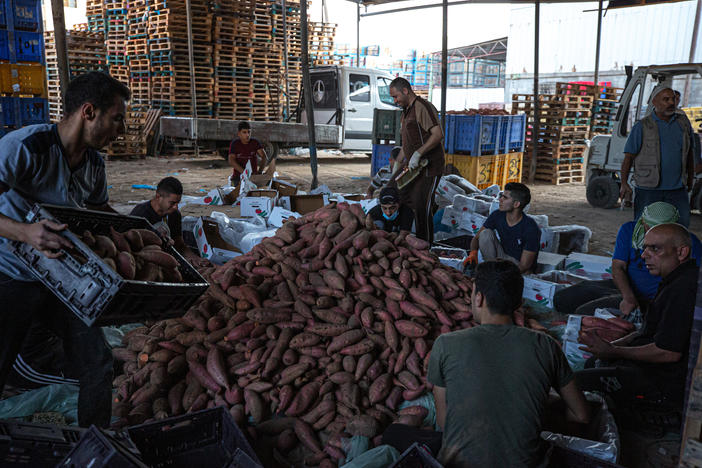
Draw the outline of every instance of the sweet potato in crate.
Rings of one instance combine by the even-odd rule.
[[[155,232],[150,223],[143,218],[51,205],[36,205],[27,216],[27,221],[36,222],[45,219],[68,224],[68,229],[62,233],[75,245],[75,252],[66,252],[61,259],[49,259],[28,244],[17,242],[12,243],[13,253],[87,325],[113,325],[137,322],[149,319],[158,320],[182,315],[189,307],[209,286],[205,279],[169,244],[162,248],[179,262],[178,270],[183,279],[181,283],[150,282],[124,279],[76,235],[87,230],[96,235],[109,235],[111,227],[118,232],[124,232],[130,229],[146,229]]]

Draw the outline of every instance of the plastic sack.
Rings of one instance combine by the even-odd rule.
[[[4,400],[0,400],[0,419],[23,418],[29,417],[38,412],[57,412],[63,415],[69,424],[75,424],[77,420],[78,393],[79,387],[75,385],[61,384],[55,384],[42,387],[38,389],[26,392]]]
[[[421,406],[427,408],[428,413],[423,422],[422,421],[422,426],[430,426],[439,431],[436,420],[436,408],[433,393],[429,392],[414,400],[409,401],[405,401],[400,405],[400,409],[412,406]]]
[[[342,439],[342,446],[344,451],[347,455],[345,461],[347,464],[356,458],[369,450],[370,445],[370,441],[368,437],[362,436],[357,435],[350,438],[346,438]]]
[[[527,215],[534,220],[539,228],[545,228],[549,227],[548,221],[548,215]]]
[[[400,454],[398,450],[389,445],[382,445],[370,450],[369,450],[353,459],[353,460],[345,464],[340,468],[384,468],[392,464],[400,458]]]
[[[139,327],[144,324],[138,323],[132,323],[119,326],[112,326],[102,327],[103,333],[108,344],[111,348],[122,347],[122,340],[125,334],[131,330]]]
[[[466,194],[475,193],[480,193],[480,190],[476,186],[466,179],[458,175],[448,175],[444,177],[448,181],[461,188]]]
[[[551,226],[550,228],[558,238],[558,242],[555,242],[557,252],[568,252],[566,253],[576,252],[587,253],[589,249],[589,241],[592,236],[592,232],[588,227],[577,225],[565,225],[563,226]]]
[[[248,234],[259,232],[266,230],[266,221],[262,218],[258,217],[242,219],[230,218],[225,214],[217,211],[212,211],[210,216],[218,222],[220,236],[227,242],[243,251],[241,246],[243,238]]]
[[[462,188],[448,180],[449,176],[442,176],[435,192],[435,201],[439,208],[443,208],[453,204],[453,198],[457,195],[465,195],[465,192]]]
[[[501,190],[499,185],[498,184],[494,184],[482,190],[482,193],[493,197],[497,197],[499,194]]]
[[[245,254],[251,250],[265,238],[274,236],[278,228],[269,230],[249,233],[242,238],[238,248]]]
[[[601,404],[600,408],[593,417],[594,421],[598,428],[597,432],[599,440],[595,441],[588,440],[577,437],[554,433],[547,431],[541,432],[541,438],[555,445],[566,448],[612,463],[616,463],[618,458],[620,447],[620,443],[618,429],[613,416],[609,411],[605,401],[601,396],[591,393],[585,392],[586,399],[590,402],[596,402]]]

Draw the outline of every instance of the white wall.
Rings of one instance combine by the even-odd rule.
[[[655,64],[688,62],[696,5],[695,0],[675,3],[610,10],[603,16],[600,65],[600,70],[622,70],[625,65],[641,66]],[[597,18],[597,2],[572,4],[546,4],[541,7],[540,20],[540,74],[554,73],[594,71]],[[513,6],[511,10],[506,74],[534,73],[534,6]],[[702,47],[698,47],[696,61],[702,61]]]
[[[87,23],[86,10],[86,0],[77,0],[76,8],[64,7],[64,12],[66,29],[68,30],[72,29],[74,24]],[[44,0],[42,3],[43,10],[44,30],[47,31],[53,31],[53,20],[51,4],[50,0]]]
[[[485,103],[504,102],[505,92],[505,88],[485,88],[463,89],[457,89],[449,88],[447,91],[447,101],[446,106],[447,110],[461,110],[474,108],[477,109],[480,103]],[[431,101],[438,110],[440,110],[441,100],[441,88],[438,87],[433,89]]]

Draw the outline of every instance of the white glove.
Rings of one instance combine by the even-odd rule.
[[[421,159],[421,154],[417,151],[415,151],[412,156],[409,162],[408,166],[410,170],[413,170],[419,167],[420,157]]]
[[[392,174],[396,174],[400,169],[401,165],[400,162],[396,161],[393,166],[392,170]]]

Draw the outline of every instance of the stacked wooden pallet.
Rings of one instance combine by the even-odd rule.
[[[342,65],[342,58],[334,54],[334,38],[337,25],[333,23],[322,23],[308,22],[308,38],[310,61],[313,66],[332,65]]]
[[[66,37],[68,54],[69,72],[69,78],[73,78],[81,74],[93,71],[107,71],[107,62],[104,36],[102,32],[95,32],[87,30],[87,25],[74,25],[74,30],[69,30]],[[51,122],[58,122],[62,117],[62,102],[59,82],[57,58],[53,31],[44,32],[46,51],[47,79],[49,101],[49,117]]]
[[[592,85],[577,83],[556,83],[556,93],[561,94],[588,96],[594,97],[591,109],[590,138],[595,134],[611,134],[612,126],[622,88],[616,88],[600,85]]]
[[[106,21],[105,5],[102,0],[87,0],[86,5],[86,14],[88,22],[88,28],[90,31],[106,33],[106,26],[105,19]]]
[[[302,54],[300,4],[299,0],[285,0],[285,15],[283,13],[282,0],[276,0],[271,6],[271,15],[273,27],[273,42],[282,51],[284,46],[285,36],[287,36],[287,62],[288,66],[287,81],[290,103],[294,107],[299,100],[302,87],[302,78],[301,55]],[[280,104],[281,108],[280,115],[284,114],[282,110],[285,102],[285,77],[281,76]],[[282,22],[285,16],[285,28]]]
[[[532,158],[536,157],[536,179],[558,185],[566,183],[579,183],[584,181],[584,168],[583,164],[587,147],[585,140],[588,138],[593,97],[556,93],[558,94],[539,95],[540,119],[536,123],[534,117],[534,95],[518,94],[513,95],[512,114],[523,112],[527,114],[526,146],[524,160],[525,168],[530,166]],[[538,140],[538,154],[534,154],[534,140]]]

